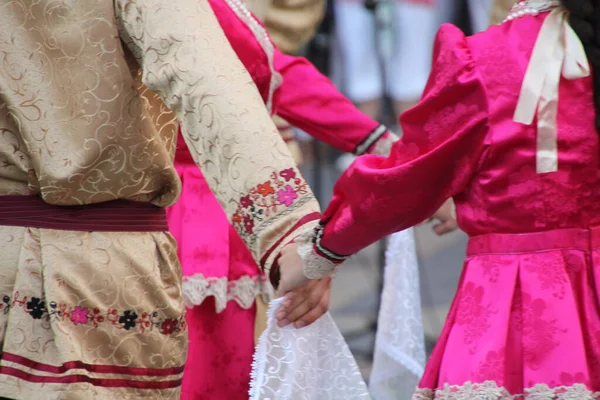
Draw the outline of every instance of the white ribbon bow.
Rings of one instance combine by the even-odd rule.
[[[559,87],[561,75],[570,80],[586,77],[590,75],[590,68],[584,48],[579,38],[568,22],[568,13],[566,9],[558,7],[547,16],[538,35],[522,86],[520,96],[514,116],[514,122],[531,125],[537,112],[537,134],[536,167],[537,173],[557,172],[558,164],[557,131],[557,118]]]

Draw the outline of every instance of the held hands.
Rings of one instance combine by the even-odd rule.
[[[295,328],[301,328],[309,325],[317,320],[328,311],[330,296],[332,277],[327,277],[321,279],[308,281],[308,283],[286,294],[284,301],[276,316],[278,321],[278,326],[283,327],[293,323]]]
[[[280,327],[292,324],[297,328],[299,328],[309,325],[314,322],[327,312],[329,305],[329,301],[331,286],[331,278],[329,277],[317,280],[309,280],[304,276],[303,267],[303,261],[297,252],[299,244],[290,244],[282,249],[279,261],[280,271],[279,293],[285,295],[285,299],[282,306],[278,311],[276,316]]]

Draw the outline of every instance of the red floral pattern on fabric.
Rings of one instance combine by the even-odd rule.
[[[505,359],[506,349],[504,348],[495,351],[489,351],[486,356],[484,361],[480,363],[476,372],[475,373],[475,380],[478,382],[483,382],[491,380],[498,382],[502,382],[506,358]]]
[[[548,318],[548,315],[551,311],[544,300],[540,298],[533,298],[527,294],[521,294],[521,301],[522,309],[516,313],[520,315],[519,321],[522,332],[525,365],[534,370],[540,369],[548,355],[560,344],[557,338],[561,330],[557,327],[558,322],[555,317]]]
[[[141,333],[148,333],[155,330],[165,335],[173,335],[187,330],[187,325],[184,317],[178,318],[165,318],[157,311],[150,312],[146,311],[122,310],[111,308],[104,310],[53,302],[48,302],[42,298],[22,296],[17,291],[12,299],[7,295],[3,296],[3,304],[0,304],[0,310],[7,314],[9,309],[21,308],[34,319],[44,322],[51,320],[76,325],[86,325],[95,328],[108,324],[113,325],[116,329],[135,330]]]
[[[465,345],[469,346],[469,351],[473,354],[477,349],[477,342],[487,331],[491,327],[490,318],[494,314],[489,304],[484,305],[485,290],[483,286],[479,286],[472,282],[467,282],[462,291],[456,318],[456,324],[459,326],[464,326],[464,341]]]
[[[272,173],[269,181],[259,184],[254,188],[249,191],[248,195],[241,197],[239,205],[235,213],[232,218],[232,223],[238,232],[245,235],[254,233],[254,228],[256,223],[264,220],[275,213],[282,207],[289,208],[293,206],[300,195],[308,193],[308,185],[293,168],[289,168],[281,171]]]
[[[525,269],[535,274],[540,283],[542,290],[547,290],[551,291],[553,296],[560,299],[564,298],[567,290],[567,285],[569,284],[563,261],[555,259],[549,261],[545,258],[537,254],[532,255],[524,258]]]
[[[210,400],[214,399],[239,400],[247,400],[249,388],[252,359],[254,351],[254,328],[256,313],[255,304],[248,310],[242,309],[236,302],[229,302],[225,310],[219,314],[215,314],[215,304],[213,298],[208,298],[204,303],[187,311],[187,319],[189,326],[189,356],[186,363],[183,377],[182,400]]]

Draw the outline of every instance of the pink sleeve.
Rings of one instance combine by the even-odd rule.
[[[389,139],[391,135],[384,126],[373,120],[361,112],[346,98],[338,91],[328,78],[324,76],[309,62],[305,58],[290,56],[282,53],[276,49],[274,58],[275,68],[283,77],[283,82],[277,93],[277,107],[276,114],[282,117],[292,125],[303,130],[313,137],[330,145],[339,150],[360,155],[374,150],[376,142],[381,139]]]
[[[345,256],[353,254],[372,243],[396,231],[402,230],[421,222],[435,212],[445,200],[460,193],[469,184],[484,153],[488,128],[487,99],[483,85],[474,64],[463,33],[452,25],[444,25],[438,33],[434,50],[434,66],[421,102],[402,116],[401,123],[405,137],[394,145],[389,158],[366,156],[359,158],[336,183],[333,199],[325,212],[316,236],[314,251],[334,262],[341,262]]]

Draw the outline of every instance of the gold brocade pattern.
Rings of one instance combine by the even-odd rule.
[[[180,269],[172,237],[163,233],[92,233],[0,227],[0,299],[3,307],[0,311],[0,344],[3,350],[1,365],[4,369],[0,377],[0,388],[3,396],[19,399],[93,399],[138,398],[179,399],[180,368],[184,365],[187,342],[185,326],[181,324],[184,312],[180,281]],[[43,387],[28,382],[41,376],[48,380]],[[128,381],[114,388],[106,387],[116,380]],[[142,387],[132,387],[131,381],[142,382]],[[135,368],[152,369],[159,372],[149,373]],[[94,317],[96,309],[103,318]],[[158,387],[144,387],[149,382]],[[171,386],[160,390],[160,385]]]
[[[160,206],[173,204],[180,192],[180,184],[172,164],[176,126],[173,111],[180,123],[190,151],[230,217],[249,190],[267,179],[274,173],[294,166],[294,161],[279,136],[249,75],[230,47],[210,7],[205,1],[187,0],[175,2],[164,0],[139,1],[127,0],[116,1],[74,0],[24,2],[15,0],[3,5],[0,20],[3,27],[0,39],[0,194],[40,194],[48,203],[64,205],[85,204],[121,198],[152,202]],[[294,226],[301,216],[319,209],[309,190],[294,208],[269,215],[269,231],[260,237],[243,235],[258,261],[267,252],[272,255],[263,262],[267,270],[277,252],[270,248]],[[136,57],[129,57],[121,38]],[[144,75],[136,80],[140,64]]]
[[[294,168],[294,161],[279,136],[250,77],[230,47],[209,5],[203,0],[7,0],[0,8],[0,195],[17,194],[40,195],[48,204],[77,205],[124,199],[143,201],[165,207],[177,200],[181,186],[173,165],[176,131],[180,122],[189,150],[231,219],[241,200],[276,173]],[[186,349],[180,270],[174,241],[167,233],[94,233],[0,227],[0,302],[13,306],[0,310],[1,396],[19,399],[177,399]],[[309,189],[297,193],[293,203],[261,216],[259,229],[247,233],[243,224],[236,225],[258,261],[268,270],[280,247],[294,238],[296,230],[307,226],[300,218],[319,209]],[[78,324],[96,310],[113,322]],[[53,318],[52,304],[71,313],[69,318]],[[130,325],[146,315],[150,330]],[[283,202],[295,196],[287,192]],[[298,176],[299,187],[305,182]]]
[[[208,3],[189,0],[175,3],[162,0],[148,0],[144,1],[120,0],[117,4],[122,36],[142,66],[144,85],[159,95],[178,116],[184,137],[194,159],[201,166],[208,182],[231,219],[241,200],[256,186],[270,179],[273,174],[294,166],[293,159],[277,132],[250,77],[229,46],[225,36],[213,34],[221,29]],[[278,253],[277,249],[294,237],[278,242],[281,236],[292,231],[300,216],[318,210],[318,205],[311,192],[307,191],[300,195],[292,207],[282,208],[261,222],[269,231],[241,234],[256,258],[267,270]],[[177,30],[163,21],[178,21],[198,28]],[[225,59],[229,62],[208,62],[196,67],[198,59],[208,55],[217,60]],[[243,233],[245,228],[242,222],[231,221],[238,231]],[[267,253],[268,257],[261,261],[261,256]]]

